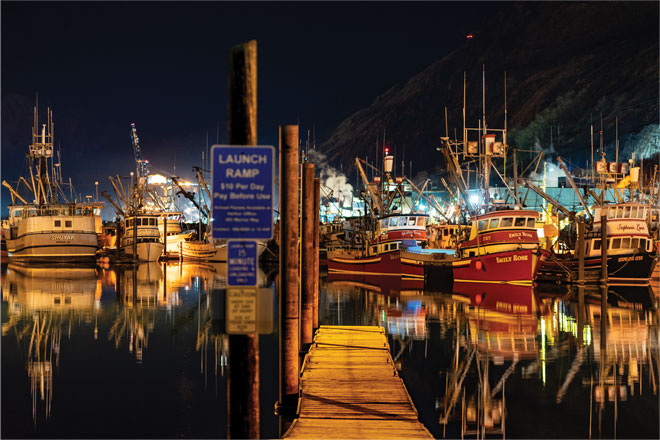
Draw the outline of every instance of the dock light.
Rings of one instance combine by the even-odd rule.
[[[384,150],[384,154],[386,157],[389,153],[389,147],[385,147]]]
[[[472,195],[471,194],[470,199],[471,204],[477,204],[479,202],[479,198],[478,195]]]

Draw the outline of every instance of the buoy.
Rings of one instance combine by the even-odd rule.
[[[476,271],[477,270],[482,270],[483,265],[481,261],[479,260],[477,260],[475,264]]]

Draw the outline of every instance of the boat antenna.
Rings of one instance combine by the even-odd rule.
[[[590,117],[590,122],[591,142],[591,163],[592,167],[591,174],[592,182],[595,178],[594,173],[594,145],[593,124],[593,114],[591,114]]]
[[[615,125],[616,129],[615,128],[616,133],[615,152],[615,162],[618,163],[619,144],[618,129],[618,114],[616,117],[616,121]]]

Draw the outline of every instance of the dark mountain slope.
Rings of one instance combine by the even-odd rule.
[[[341,123],[321,148],[331,160],[350,164],[356,155],[374,157],[377,136],[382,140],[385,128],[387,145],[405,146],[405,161],[412,160],[416,169],[432,169],[441,159],[435,149],[440,137],[445,135],[444,106],[448,108],[448,124],[451,138],[455,128],[460,139],[462,126],[463,74],[467,74],[467,127],[476,127],[482,112],[482,65],[486,67],[486,118],[488,126],[501,129],[504,124],[504,71],[507,75],[508,144],[520,148],[553,148],[558,154],[572,154],[575,161],[585,161],[589,152],[589,123],[591,115],[596,124],[602,111],[606,144],[615,137],[614,122],[618,114],[620,136],[639,132],[650,124],[658,124],[659,48],[658,2],[517,2],[502,10],[460,47],[403,84],[397,85],[376,98],[372,105],[355,113]]]

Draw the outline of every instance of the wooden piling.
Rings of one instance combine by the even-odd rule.
[[[116,259],[118,262],[120,257],[121,243],[121,238],[122,234],[121,223],[119,218],[117,215],[116,220],[116,238],[115,242],[116,246],[115,253]]]
[[[313,255],[314,247],[314,221],[315,217],[314,212],[314,164],[309,162],[303,163],[303,174],[302,211],[301,215],[302,219],[302,258],[301,263],[302,305],[301,310],[302,314],[301,319],[301,344],[311,344],[313,339],[313,332],[314,272],[314,259]]]
[[[227,405],[227,438],[259,438],[260,426],[259,395],[259,357],[258,334],[248,335],[228,335],[229,351],[228,364]],[[253,40],[230,48],[228,59],[228,132],[229,145],[257,145],[257,42]]]
[[[296,410],[299,380],[299,310],[298,271],[299,267],[298,252],[299,231],[298,220],[298,125],[285,125],[280,127],[280,278],[280,290],[279,294],[280,314],[280,383],[278,413]]]
[[[313,326],[314,332],[319,326],[318,312],[319,292],[320,262],[319,246],[320,240],[319,233],[320,235],[320,178],[314,178],[314,221],[313,244],[314,289],[313,306]]]

